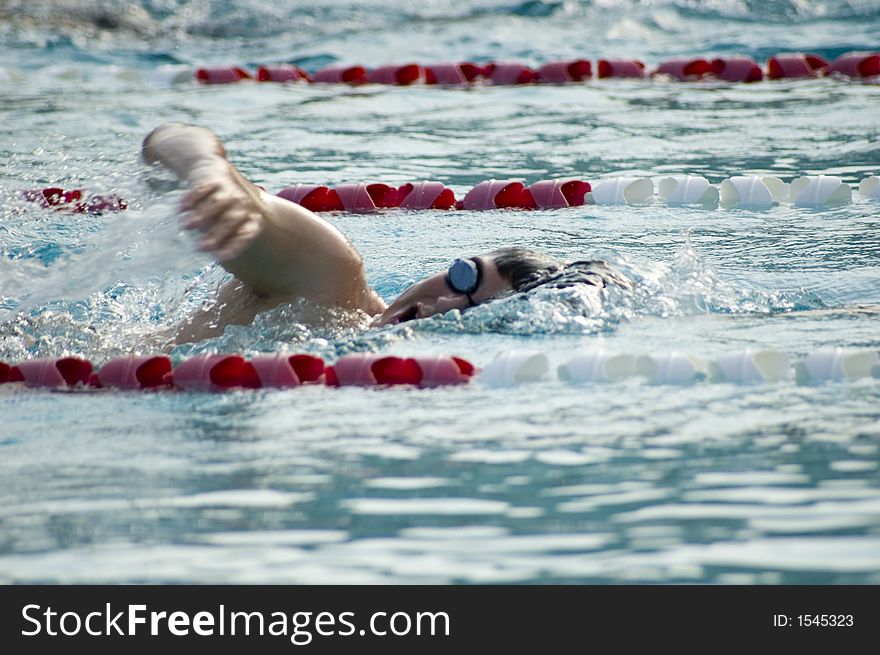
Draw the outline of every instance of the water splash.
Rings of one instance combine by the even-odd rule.
[[[76,353],[98,356],[130,351],[139,347],[149,335],[165,329],[211,298],[227,275],[204,254],[196,251],[189,236],[180,232],[175,215],[176,195],[171,193],[144,211],[129,211],[82,235],[82,242],[65,242],[66,230],[47,231],[43,238],[51,245],[52,255],[46,262],[39,251],[10,256],[8,242],[4,258],[0,258],[0,340],[0,354],[8,359]]]
[[[314,306],[303,299],[280,305],[257,315],[250,325],[228,325],[221,336],[194,343],[179,344],[171,353],[175,356],[185,357],[197,354],[209,354],[221,352],[237,352],[247,355],[265,352],[306,352],[330,359],[334,359],[349,352],[380,349],[375,344],[371,345],[363,336],[373,318],[362,311],[351,311],[338,308],[323,308],[321,320],[317,322],[307,319],[315,315]]]
[[[62,253],[48,266],[39,260],[7,257],[0,259],[0,295],[14,298],[18,293],[20,298],[15,310],[26,311],[51,300],[64,299],[72,300],[81,299],[99,290],[119,283],[142,284],[156,277],[171,273],[184,274],[210,263],[210,258],[196,251],[189,236],[183,234],[177,224],[174,206],[176,199],[173,193],[142,212],[130,212],[106,223],[102,230],[90,234],[92,242],[73,245],[61,243]]]
[[[802,290],[788,292],[745,287],[724,279],[687,241],[677,253],[671,265],[653,261],[635,261],[616,254],[606,259],[635,283],[632,292],[612,284],[603,289],[584,285],[562,289],[537,289],[526,294],[517,294],[462,312],[456,310],[406,325],[418,333],[495,333],[524,336],[547,334],[570,334],[593,335],[614,330],[619,325],[641,317],[693,316],[707,314],[769,314],[796,310],[823,308],[825,304],[813,294]]]

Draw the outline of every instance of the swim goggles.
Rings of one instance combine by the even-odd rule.
[[[480,284],[483,276],[483,270],[482,265],[478,259],[456,259],[448,269],[445,280],[447,285],[453,292],[466,295],[470,307],[477,306],[471,295],[476,291]]]

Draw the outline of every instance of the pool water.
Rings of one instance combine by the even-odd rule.
[[[361,251],[371,284],[387,299],[458,257],[509,245],[529,246],[562,258],[605,258],[638,282],[635,293],[608,292],[600,305],[578,290],[546,291],[378,330],[358,325],[318,329],[297,323],[297,307],[280,307],[206,342],[176,346],[173,358],[216,352],[309,352],[330,362],[347,353],[455,354],[483,367],[499,353],[525,348],[547,354],[552,374],[534,383],[498,388],[479,383],[441,389],[312,387],[219,393],[55,391],[0,385],[0,583],[543,583],[880,584],[880,381],[657,384],[636,377],[603,385],[560,382],[554,370],[581,350],[600,347],[627,354],[680,351],[708,359],[747,348],[782,350],[796,361],[825,348],[880,349],[880,205],[855,193],[850,204],[813,210],[784,203],[769,209],[595,205],[547,211],[429,211],[326,215]],[[191,122],[213,128],[244,175],[271,191],[296,183],[443,181],[460,196],[483,179],[574,177],[593,181],[622,176],[703,175],[715,184],[736,174],[837,175],[851,186],[880,171],[880,88],[875,81],[791,80],[743,84],[610,80],[568,85],[479,88],[171,83],[177,72],[203,66],[293,62],[311,71],[335,63],[383,64],[461,60],[543,62],[562,59],[639,58],[652,65],[673,57],[746,54],[761,62],[778,51],[809,51],[830,58],[851,50],[876,50],[880,11],[875,2],[621,0],[368,2],[354,0],[262,3],[255,0],[140,0],[140,4],[69,2],[7,3],[0,11],[0,361],[79,354],[97,363],[142,349],[146,338],[174,325],[213,298],[226,275],[178,229],[174,208],[179,192],[153,190],[137,154],[144,135],[166,120]],[[21,199],[22,190],[48,186],[118,194],[130,204],[126,212],[89,215],[51,211]]]

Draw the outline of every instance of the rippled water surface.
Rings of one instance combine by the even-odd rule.
[[[512,389],[479,385],[431,390],[307,388],[218,394],[55,392],[0,386],[0,582],[575,583],[880,583],[880,382],[655,385],[639,379],[590,386],[563,383],[554,376]],[[334,63],[364,63],[514,60],[534,65],[561,58],[637,57],[653,64],[667,58],[742,53],[762,61],[779,50],[804,50],[830,58],[850,50],[876,50],[880,13],[875,2],[617,1],[354,2],[266,3],[250,0],[143,0],[139,3],[3,2],[0,22],[0,361],[73,354],[101,361],[143,348],[144,339],[177,323],[213,297],[225,276],[175,224],[176,192],[151,191],[137,153],[145,133],[167,119],[204,124],[220,134],[235,165],[270,191],[295,183],[443,181],[460,195],[484,178],[521,178],[703,175],[715,183],[734,174],[836,174],[852,186],[880,170],[880,85],[827,79],[751,84],[596,81],[582,85],[460,89],[241,84],[209,87],[170,82],[178,71],[204,65],[292,62],[311,70]],[[457,354],[482,367],[499,352],[523,347],[548,354],[552,371],[579,350],[599,346],[630,354],[677,350],[708,358],[750,347],[782,350],[796,360],[825,347],[880,349],[880,206],[855,194],[853,203],[825,210],[780,205],[766,210],[666,206],[590,206],[542,212],[397,212],[329,216],[362,253],[371,282],[386,299],[455,258],[513,244],[531,246],[565,258],[603,257],[638,281],[634,294],[608,293],[602,304],[573,290],[539,293],[376,331],[357,326],[319,330],[296,323],[296,307],[280,307],[205,343],[178,346],[172,353],[301,351],[333,360],[348,352]],[[47,211],[21,199],[21,190],[46,186],[121,194],[129,211],[95,216]]]

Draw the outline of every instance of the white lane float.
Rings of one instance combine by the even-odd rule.
[[[601,180],[592,185],[592,190],[587,196],[589,203],[601,205],[642,204],[650,202],[654,195],[654,185],[652,179],[636,177],[620,177]]]
[[[169,87],[181,85],[185,84],[192,85],[195,78],[195,73],[189,66],[181,64],[165,64],[150,72],[142,74],[145,79],[156,86]]]
[[[628,354],[621,354],[599,350],[589,350],[577,354],[557,369],[559,379],[566,382],[579,383],[615,382],[635,375],[635,356]]]
[[[880,200],[880,177],[876,176],[869,176],[861,181],[859,185],[859,191],[862,196],[872,200]]]
[[[743,351],[727,354],[710,361],[708,366],[709,378],[711,382],[754,383],[783,381],[791,378],[791,364],[788,354],[773,350],[747,349]]]
[[[712,206],[718,203],[719,197],[719,192],[718,188],[710,184],[706,177],[690,175],[678,175],[661,179],[658,184],[658,192],[668,205],[700,204],[706,206]]]
[[[819,207],[840,205],[849,203],[852,199],[852,190],[840,177],[828,175],[801,176],[790,183],[790,201],[797,207]]]
[[[538,381],[545,377],[549,370],[549,360],[546,354],[537,351],[525,350],[501,352],[481,370],[478,379],[484,385],[496,387],[503,387]]]
[[[830,381],[851,381],[871,377],[880,378],[880,356],[877,351],[836,348],[817,351],[809,355],[795,365],[795,379],[800,384],[806,384]]]
[[[763,176],[751,175],[749,176],[734,176],[722,181],[720,187],[720,202],[722,206],[727,207],[739,206],[757,208],[767,208],[785,201],[790,197],[789,185],[776,176]]]
[[[635,362],[636,374],[645,378],[652,384],[687,384],[707,379],[708,364],[705,360],[679,351],[672,351],[664,353],[655,353],[637,357]]]

